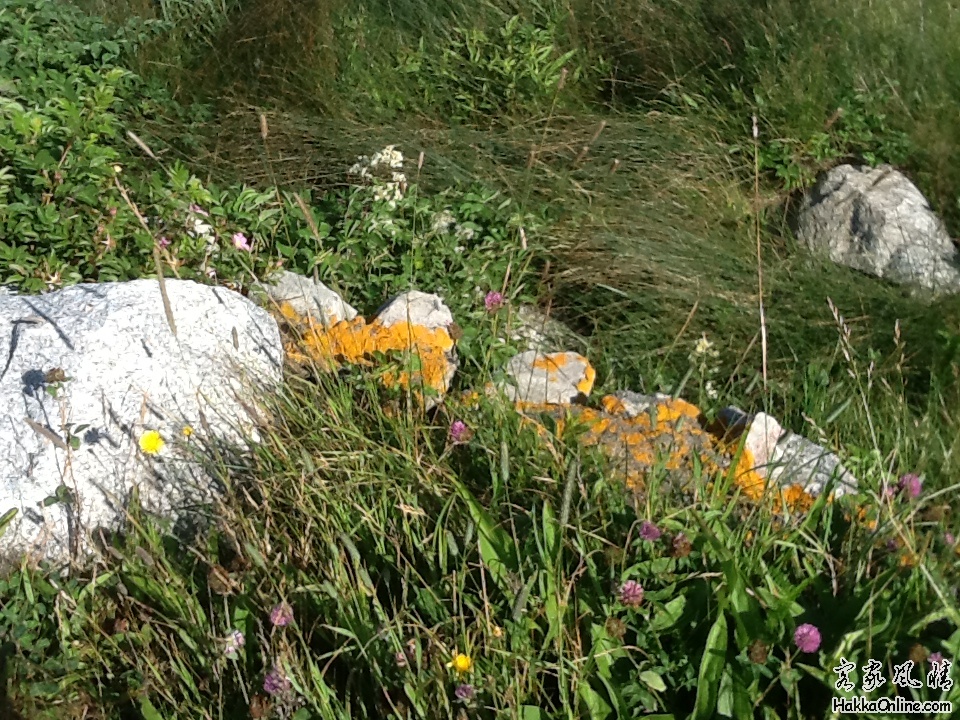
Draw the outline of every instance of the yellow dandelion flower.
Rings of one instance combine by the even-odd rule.
[[[165,442],[157,431],[150,431],[146,432],[140,437],[139,442],[140,449],[147,454],[153,455],[159,453],[165,445]]]
[[[194,433],[194,429],[189,425],[185,425],[182,429],[182,433],[184,437],[190,437]]]
[[[456,654],[451,662],[447,664],[447,667],[451,668],[459,674],[465,674],[471,671],[473,667],[473,661],[471,657],[462,653]]]

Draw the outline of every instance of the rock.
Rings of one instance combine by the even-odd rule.
[[[718,419],[728,439],[734,440],[746,433],[744,440],[744,461],[761,479],[774,483],[782,488],[797,487],[812,498],[818,496],[831,480],[836,480],[832,494],[837,497],[857,491],[858,481],[843,465],[836,455],[800,435],[784,429],[775,418],[762,412],[750,415],[735,407],[729,407],[720,412]]]
[[[642,414],[648,413],[658,405],[670,402],[674,399],[670,395],[659,393],[652,395],[646,395],[630,391],[619,391],[613,394],[612,398],[617,401],[621,414],[629,418],[634,418]],[[605,404],[612,402],[608,397],[604,399]]]
[[[565,423],[572,422],[584,428],[578,439],[585,447],[597,447],[608,459],[610,475],[622,481],[641,501],[651,491],[650,478],[657,478],[656,492],[673,494],[677,502],[685,503],[693,501],[701,491],[695,481],[701,477],[718,478],[731,466],[730,454],[700,425],[700,409],[682,400],[662,395],[651,396],[628,392],[604,396],[598,409],[579,406],[529,405],[520,409],[528,417],[535,413],[552,417],[557,422],[558,432],[563,432]]]
[[[530,350],[514,356],[508,363],[506,369],[507,379],[501,386],[503,391],[511,401],[521,403],[566,405],[588,395],[592,390],[596,375],[595,371],[586,358],[574,352],[560,352],[545,354]]]
[[[573,344],[584,347],[586,342],[562,323],[548,316],[535,306],[521,305],[511,319],[512,325],[509,329],[509,335],[510,339],[521,344],[528,350],[535,350],[542,353],[558,351]]]
[[[198,431],[184,443],[240,444],[255,428],[243,404],[255,410],[257,395],[278,385],[282,374],[282,347],[278,327],[269,314],[233,291],[170,278],[165,284],[177,332],[174,338],[166,318],[157,280],[142,279],[123,283],[83,284],[39,296],[0,296],[0,493],[0,513],[13,509],[18,512],[0,539],[0,552],[6,555],[28,552],[59,563],[90,550],[89,534],[99,527],[115,530],[122,526],[133,487],[137,485],[142,508],[175,521],[183,517],[183,510],[211,498],[215,487],[181,445],[185,426]],[[147,455],[138,444],[150,430],[166,442],[156,455]],[[200,438],[204,417],[211,435]]]
[[[310,317],[327,327],[343,320],[353,320],[358,312],[342,299],[337,293],[318,281],[284,270],[277,278],[266,284],[256,283],[250,297],[263,307],[272,301],[278,306],[281,314],[287,319],[298,317]]]
[[[371,365],[375,353],[398,353],[417,356],[419,367],[401,370],[399,374],[383,373],[382,380],[387,385],[430,389],[425,405],[430,408],[446,393],[458,366],[453,335],[456,327],[451,312],[438,296],[412,290],[398,296],[383,306],[373,322],[368,323],[361,317],[341,321],[327,328],[306,317],[292,318],[301,328],[300,338],[287,344],[288,355],[295,361],[304,362],[310,359],[327,371],[335,371],[343,365]]]
[[[452,313],[439,296],[418,291],[409,291],[397,296],[383,305],[376,315],[376,322],[385,327],[389,328],[400,323],[404,323],[433,330],[441,328],[447,330],[454,324]]]
[[[895,282],[939,293],[952,293],[960,290],[960,269],[957,264],[957,251],[943,224],[931,209],[928,202],[916,187],[901,173],[888,166],[874,168],[842,165],[828,171],[805,200],[798,217],[797,236],[812,251],[826,255],[834,262]]]

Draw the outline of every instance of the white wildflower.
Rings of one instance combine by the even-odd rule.
[[[432,223],[431,228],[434,233],[447,233],[457,223],[455,218],[447,209],[435,214]]]
[[[696,344],[694,350],[694,354],[698,356],[707,355],[713,346],[713,343],[708,340],[705,333],[704,333],[701,338]],[[714,351],[711,355],[715,354],[716,351]]]
[[[707,398],[711,400],[716,400],[719,394],[712,380],[707,380],[704,387]]]
[[[458,240],[470,242],[475,236],[475,229],[462,225],[457,225],[456,230],[456,236]]]
[[[371,176],[369,168],[369,159],[364,156],[358,157],[358,162],[351,166],[348,171],[348,175],[357,176],[363,179],[370,179]]]
[[[370,167],[375,167],[383,165],[393,169],[401,169],[403,162],[403,156],[401,152],[395,149],[396,145],[388,145],[382,150],[375,153],[369,163]]]

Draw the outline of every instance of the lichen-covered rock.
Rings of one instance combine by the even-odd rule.
[[[341,321],[329,327],[324,327],[309,318],[297,317],[287,319],[299,326],[300,338],[287,343],[287,354],[295,361],[304,362],[310,359],[329,372],[345,365],[371,365],[375,354],[402,353],[408,361],[415,354],[418,367],[383,374],[383,382],[389,386],[399,385],[417,390],[424,385],[436,393],[427,399],[427,406],[433,405],[448,389],[457,368],[452,314],[439,297],[415,291],[402,294],[386,304],[373,321],[368,323],[361,317]]]
[[[397,296],[382,306],[376,314],[376,321],[384,327],[391,327],[398,324],[407,324],[432,330],[441,329],[448,331],[454,324],[454,319],[450,310],[439,296],[418,291],[408,291]]]
[[[812,498],[817,497],[830,482],[835,480],[832,494],[837,497],[857,491],[858,481],[843,465],[836,455],[800,435],[784,429],[775,418],[764,413],[750,415],[735,407],[729,407],[720,412],[718,419],[725,435],[731,439],[743,439],[745,454],[749,453],[752,469],[759,478],[783,488],[794,488],[794,494],[801,492]]]
[[[658,491],[676,493],[680,501],[688,501],[697,496],[696,479],[715,481],[731,470],[732,459],[730,450],[704,429],[699,421],[700,411],[689,402],[663,395],[643,395],[628,391],[603,397],[599,409],[577,406],[539,405],[522,406],[521,411],[527,416],[546,415],[555,419],[559,433],[563,431],[568,421],[582,429],[577,439],[586,447],[598,447],[608,459],[610,471],[638,496],[643,497],[648,490],[650,478],[654,476],[659,479]],[[746,480],[749,475],[745,468],[734,468],[739,480]]]
[[[89,534],[101,526],[113,531],[124,524],[126,506],[136,485],[143,508],[173,520],[213,497],[215,485],[175,440],[184,437],[184,427],[197,429],[188,442],[241,443],[245,435],[255,438],[255,427],[246,408],[254,409],[265,391],[274,391],[281,379],[283,352],[277,323],[263,310],[234,291],[171,278],[165,282],[177,336],[168,324],[157,280],[143,279],[121,283],[83,284],[39,296],[0,295],[0,514],[14,508],[18,513],[0,539],[0,551],[6,555],[26,552],[60,563],[89,549]],[[160,452],[147,456],[139,443],[146,436],[151,440],[142,447]]]
[[[604,405],[613,403],[610,397],[617,401],[617,407],[623,415],[632,418],[649,411],[659,405],[671,402],[673,398],[669,395],[660,393],[652,395],[646,395],[631,391],[619,391],[604,399]]]
[[[251,298],[264,307],[274,302],[283,317],[289,320],[308,317],[324,326],[329,327],[343,320],[353,320],[357,315],[357,311],[342,299],[340,295],[318,281],[288,271],[284,271],[268,283],[256,283],[251,292]]]
[[[501,389],[511,401],[527,404],[546,404],[567,405],[589,395],[595,382],[596,372],[587,359],[579,354],[571,352],[542,353],[531,350],[515,355],[506,366],[506,378]]]
[[[943,224],[919,190],[901,173],[888,166],[873,168],[842,165],[828,171],[806,199],[798,216],[797,237],[813,251],[826,255],[834,262],[892,281],[940,293],[952,293],[960,290],[960,276],[956,249]]]
[[[686,401],[662,394],[648,395],[626,391],[603,397],[600,409],[574,405],[517,403],[518,410],[530,419],[545,415],[554,419],[559,433],[570,423],[582,428],[578,441],[588,447],[598,447],[608,459],[611,472],[640,497],[647,493],[651,476],[659,479],[658,492],[675,493],[679,501],[692,500],[706,486],[726,478],[732,479],[747,499],[756,501],[771,497],[774,512],[782,513],[786,507],[795,512],[808,509],[825,484],[831,470],[839,466],[819,452],[816,459],[820,464],[811,466],[811,443],[803,438],[783,431],[773,418],[759,413],[756,419],[732,407],[724,411],[719,422],[706,427],[699,409]],[[844,480],[846,490],[857,482],[846,473]]]

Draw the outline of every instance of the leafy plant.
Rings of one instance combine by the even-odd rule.
[[[543,110],[555,101],[562,82],[576,82],[582,73],[575,49],[562,53],[558,51],[554,31],[536,26],[518,16],[513,16],[494,33],[475,28],[454,28],[449,45],[439,56],[421,40],[419,49],[403,59],[401,65],[403,71],[414,76],[427,106],[459,121],[474,121]]]

